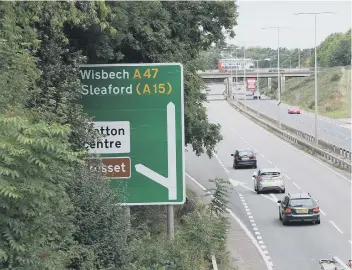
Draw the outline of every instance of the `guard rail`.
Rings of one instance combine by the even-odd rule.
[[[319,264],[321,265],[321,269],[324,270],[350,270],[351,268],[337,257],[333,257],[332,260],[328,259],[328,260],[325,259],[319,260]]]
[[[318,145],[319,147],[336,155],[342,159],[347,161],[351,163],[351,152],[347,150],[330,143],[327,142],[323,140],[319,139],[318,141]],[[297,129],[291,127],[285,124],[281,123],[281,125],[282,129],[287,131],[296,136],[308,142],[313,143],[315,142],[315,137],[307,133],[301,131]],[[259,112],[247,106],[241,102],[239,100],[239,105],[256,114],[260,117],[272,123],[278,127],[279,127],[279,123],[278,121]]]
[[[278,121],[267,116],[251,108],[249,108],[240,102],[236,103],[231,100],[232,99],[227,98],[227,100],[232,107],[240,110],[244,114],[252,119],[256,122],[265,127],[268,128],[274,133],[285,140],[291,143],[302,147],[332,163],[349,172],[351,172],[351,156],[350,152],[345,150],[341,152],[343,156],[337,155],[336,152],[330,152],[326,149],[319,148],[313,145],[314,140],[314,136],[307,134],[288,126],[284,124],[281,124],[281,129],[278,124]],[[329,143],[323,142],[327,145]],[[322,144],[320,142],[320,147]]]

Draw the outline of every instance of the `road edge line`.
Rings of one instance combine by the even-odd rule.
[[[266,265],[268,270],[273,270],[272,264],[268,259],[259,245],[257,241],[254,237],[253,235],[242,221],[235,215],[231,209],[227,208],[226,209],[227,211],[240,226],[252,242],[259,252],[264,261]],[[184,174],[191,180],[199,187],[204,191],[208,190],[203,186],[191,176],[187,173]]]

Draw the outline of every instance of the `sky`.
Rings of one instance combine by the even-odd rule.
[[[237,21],[238,25],[235,28],[236,37],[233,39],[227,39],[227,43],[242,46],[252,46],[269,47],[277,50],[278,38],[277,29],[269,29],[261,30],[265,27],[283,27],[280,31],[280,47],[286,47],[290,49],[297,48],[314,48],[314,15],[294,15],[295,13],[304,12],[332,12],[336,14],[325,14],[317,15],[317,46],[330,34],[336,32],[346,32],[351,26],[351,1],[297,1],[279,0],[275,1],[247,0],[237,0],[238,10],[239,16]]]

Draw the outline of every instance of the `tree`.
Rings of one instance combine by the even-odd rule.
[[[232,35],[232,28],[236,23],[236,9],[234,4],[229,2],[203,2],[199,3],[185,2],[154,2],[150,3],[140,2],[108,2],[99,5],[98,14],[105,14],[105,28],[95,24],[88,25],[71,25],[65,28],[65,32],[70,42],[71,49],[80,50],[87,58],[89,63],[112,63],[123,62],[127,63],[182,62],[185,68],[185,143],[192,145],[197,154],[201,154],[206,151],[210,157],[215,145],[221,140],[220,126],[208,123],[207,115],[202,103],[206,99],[200,90],[203,85],[202,80],[196,76],[197,67],[195,60],[201,50],[209,48],[214,43],[222,43],[224,39],[223,29]],[[108,53],[96,54],[103,51]],[[87,9],[92,7],[83,7]]]
[[[55,124],[49,125],[42,121],[37,121],[9,111],[6,115],[0,115],[0,145],[1,149],[0,162],[0,204],[2,209],[0,213],[0,267],[7,269],[64,269],[64,265],[69,259],[67,251],[73,246],[73,240],[71,234],[73,228],[71,212],[73,208],[65,191],[65,187],[68,183],[71,170],[70,166],[81,162],[79,153],[72,152],[69,148],[68,139],[69,127]]]
[[[334,50],[329,56],[328,63],[328,65],[332,67],[335,66],[346,66],[351,64],[351,40],[352,39],[349,38],[341,40]]]

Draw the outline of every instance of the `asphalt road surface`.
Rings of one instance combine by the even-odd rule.
[[[346,263],[351,257],[351,184],[349,178],[337,172],[333,169],[281,140],[247,119],[236,111],[225,101],[212,101],[206,104],[210,122],[220,123],[222,127],[221,131],[224,138],[217,148],[217,155],[211,160],[205,156],[197,157],[190,151],[186,153],[186,172],[207,188],[213,187],[207,180],[216,177],[225,177],[231,180],[233,188],[231,194],[229,207],[245,224],[257,239],[263,250],[271,260],[276,270],[301,270],[320,269],[318,262],[321,259],[337,256]],[[253,182],[251,177],[255,169],[233,169],[231,153],[240,148],[248,148],[253,149],[257,152],[258,168],[271,167],[277,167],[285,174],[286,192],[292,193],[302,191],[310,192],[314,198],[318,200],[321,208],[321,225],[301,224],[284,226],[279,220],[277,200],[282,198],[285,194],[256,194],[253,189]]]
[[[252,100],[241,101],[248,106],[268,116],[277,120],[278,116],[279,109],[280,109],[281,122],[306,133],[314,136],[314,125],[315,121],[314,114],[308,112],[302,111],[300,115],[291,114],[291,115],[287,113],[289,106],[286,104],[280,104],[279,108],[278,108],[276,100],[254,100],[250,99]],[[328,121],[321,117],[318,117],[318,137],[323,140],[327,142],[350,151],[351,149],[351,129],[339,126],[332,121]]]

